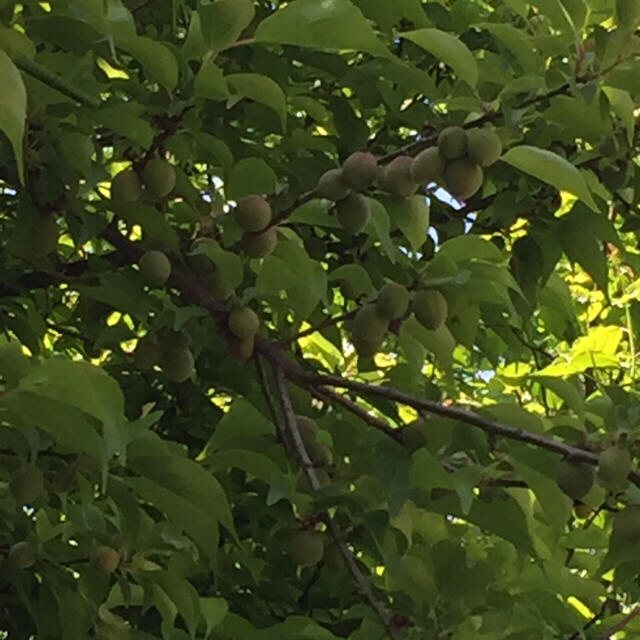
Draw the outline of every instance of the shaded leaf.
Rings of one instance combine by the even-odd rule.
[[[411,41],[428,51],[451,67],[457,75],[471,86],[475,86],[478,80],[478,68],[474,56],[466,45],[456,36],[437,29],[428,28],[401,33],[402,37]]]
[[[596,205],[584,179],[576,167],[560,156],[551,151],[527,145],[510,148],[502,157],[501,160],[555,187],[561,191],[566,191],[578,197],[593,210],[598,210]]]

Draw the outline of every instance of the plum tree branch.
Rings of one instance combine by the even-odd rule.
[[[640,606],[637,606],[620,621],[611,627],[606,631],[599,636],[598,635],[599,640],[607,640],[617,632],[621,630],[627,626],[632,620],[640,615]]]
[[[598,462],[598,455],[585,449],[571,445],[525,429],[502,423],[465,408],[443,405],[434,401],[413,396],[393,387],[383,386],[347,379],[340,376],[314,373],[305,371],[298,367],[291,367],[290,371],[293,381],[297,381],[307,388],[310,384],[350,389],[365,394],[377,395],[436,415],[457,420],[478,427],[487,433],[528,443],[568,457],[574,460],[596,466]],[[636,485],[640,486],[640,472],[630,472],[629,477]]]
[[[324,401],[329,403],[334,402],[343,406],[349,411],[360,418],[368,424],[381,431],[398,443],[403,444],[400,428],[394,428],[385,420],[369,413],[366,409],[344,395],[336,392],[326,387],[318,387],[313,385],[309,385],[305,387],[311,394]]]
[[[279,418],[279,414],[276,402],[270,387],[266,368],[263,359],[260,355],[256,354],[255,359],[260,381],[261,387],[270,409],[273,421],[276,427],[279,438],[288,456],[293,456],[290,445],[290,440],[287,436],[286,430],[283,427]]]
[[[327,513],[324,519],[331,536],[334,540],[347,567],[353,578],[358,590],[379,617],[385,629],[388,636],[391,640],[401,640],[399,633],[394,627],[386,609],[374,594],[371,586],[361,571],[353,555],[346,545],[339,529],[334,520]],[[303,464],[303,469],[314,491],[320,489],[320,484],[300,434],[288,387],[289,381],[283,370],[278,363],[272,362],[287,427],[293,441],[297,454]]]
[[[339,323],[352,318],[358,313],[359,307],[350,311],[337,316],[329,316],[317,324],[295,334],[281,339],[276,343],[280,346],[285,346],[301,338],[311,335],[316,332]]]
[[[574,460],[595,466],[598,462],[598,456],[593,452],[551,438],[547,436],[510,425],[485,417],[469,409],[443,405],[437,402],[413,396],[393,387],[377,385],[354,380],[349,380],[340,376],[315,373],[290,360],[278,345],[262,336],[257,335],[254,348],[293,382],[306,388],[310,386],[333,387],[349,389],[365,394],[377,395],[433,414],[463,422],[477,427],[490,434],[528,443],[568,457]],[[226,318],[228,311],[225,305],[215,300],[190,272],[177,266],[172,273],[169,284],[176,287],[190,301],[209,310],[217,319]],[[143,251],[122,235],[115,225],[110,225],[102,235],[134,262]],[[635,485],[640,486],[640,473],[633,471],[628,475]]]

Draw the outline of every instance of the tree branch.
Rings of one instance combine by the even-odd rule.
[[[270,408],[272,418],[277,430],[279,439],[285,450],[288,456],[292,456],[294,451],[291,451],[290,440],[286,431],[283,427],[279,418],[276,402],[272,392],[270,388],[267,373],[263,359],[259,354],[255,354],[254,358],[256,362],[262,389],[264,395]]]
[[[293,365],[289,370],[293,380],[306,388],[310,385],[319,385],[351,389],[360,393],[376,395],[397,402],[440,416],[457,420],[478,427],[487,433],[529,443],[548,450],[594,466],[598,464],[598,456],[592,452],[519,427],[511,426],[481,415],[468,409],[454,406],[446,406],[434,401],[418,398],[395,388],[346,379],[340,376],[312,373]],[[630,472],[629,477],[636,485],[640,486],[640,472]]]
[[[329,531],[337,546],[349,571],[354,579],[358,590],[376,613],[384,626],[388,636],[392,640],[401,640],[399,633],[394,627],[384,605],[376,597],[368,581],[361,571],[353,555],[348,548],[342,537],[340,530],[332,518],[327,513],[325,521]],[[272,362],[284,412],[287,428],[292,438],[298,456],[303,463],[303,469],[314,491],[320,489],[320,484],[306,449],[298,428],[295,413],[292,405],[288,387],[289,382],[283,370],[278,364]]]
[[[354,317],[359,310],[359,307],[338,316],[329,316],[319,323],[294,335],[288,336],[276,342],[277,346],[285,346],[299,339],[310,335],[322,329],[336,324]]]
[[[635,618],[640,615],[640,606],[637,606],[619,622],[611,627],[609,629],[599,636],[599,640],[607,640],[618,631],[622,630],[625,627]]]
[[[304,386],[311,394],[328,403],[335,402],[340,404],[352,413],[356,415],[368,424],[381,431],[400,444],[404,444],[401,435],[401,429],[392,427],[387,421],[371,414],[363,407],[345,396],[325,387],[317,387],[312,385]]]

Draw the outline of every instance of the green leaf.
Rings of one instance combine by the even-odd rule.
[[[636,30],[640,21],[640,0],[616,0],[615,5],[617,21],[620,28],[626,30]]]
[[[165,456],[140,456],[132,457],[129,461],[129,466],[138,473],[186,499],[195,507],[205,510],[233,534],[234,530],[233,521],[224,490],[214,476],[197,463],[187,458],[180,457],[175,454]]]
[[[0,406],[3,410],[0,415],[17,429],[22,425],[36,425],[51,435],[59,445],[77,453],[85,453],[91,456],[97,461],[103,460],[105,456],[103,440],[82,411],[56,399],[30,392],[15,389],[4,393],[0,397]]]
[[[218,268],[223,279],[233,290],[242,282],[244,271],[242,259],[238,254],[224,249],[213,239],[207,238],[199,241],[190,255],[202,254],[207,255]]]
[[[595,211],[597,211],[597,207],[584,179],[576,167],[560,156],[548,150],[526,145],[510,148],[501,158],[502,161],[543,181],[561,191],[566,191],[574,195]]]
[[[604,254],[600,239],[588,229],[570,224],[564,224],[560,226],[562,247],[570,260],[579,264],[592,277],[598,288],[606,294],[608,281],[607,275],[608,269],[607,260]]]
[[[27,96],[20,72],[6,53],[0,48],[0,75],[3,79],[3,91],[0,100],[0,128],[11,142],[16,160],[20,181],[24,183],[23,149],[22,148],[26,116]]]
[[[538,373],[532,373],[532,380],[538,382],[549,389],[563,400],[567,406],[576,413],[581,420],[584,420],[585,410],[585,401],[582,395],[576,386],[569,381],[554,377],[543,376]]]
[[[412,315],[402,324],[402,332],[406,332],[429,351],[435,355],[438,366],[446,373],[451,373],[453,365],[453,351],[455,347],[455,340],[445,324],[436,331],[431,331],[427,329],[415,319]]]
[[[559,488],[552,473],[548,473],[548,469],[537,464],[539,458],[550,457],[543,452],[532,451],[528,448],[513,445],[509,447],[511,463],[518,474],[535,494],[550,524],[557,534],[563,533],[572,507],[572,502]]]
[[[165,513],[168,518],[178,527],[189,535],[205,552],[211,562],[215,559],[217,551],[219,534],[218,521],[208,508],[193,504],[190,500],[158,483],[146,478],[137,478],[131,477],[126,479],[127,483],[142,500],[149,502]]]
[[[372,198],[368,198],[371,210],[371,220],[369,224],[370,234],[377,237],[380,241],[385,252],[394,265],[397,259],[397,250],[390,236],[390,223],[389,216],[383,204]]]
[[[111,210],[123,219],[131,223],[140,225],[144,231],[152,237],[158,240],[168,249],[174,251],[178,249],[178,237],[175,230],[168,221],[156,208],[137,202],[128,202],[117,200],[106,200],[99,203],[99,207],[104,210]]]
[[[298,0],[276,11],[260,23],[254,37],[254,41],[294,45],[319,49],[362,51],[385,57],[391,57],[390,53],[377,37],[373,29],[360,10],[347,0]]]
[[[329,276],[329,281],[333,282],[345,280],[357,291],[359,295],[363,294],[368,295],[372,294],[374,290],[373,284],[369,275],[365,269],[361,265],[353,264],[347,264],[337,268]]]
[[[269,164],[261,158],[244,158],[235,165],[232,170],[228,181],[227,192],[228,197],[236,200],[246,195],[259,194],[270,194],[276,192],[277,180],[277,176]]]
[[[170,93],[176,87],[178,80],[178,66],[176,58],[170,49],[150,38],[139,36],[131,36],[117,39],[119,46],[128,51],[132,56],[140,61],[149,77],[161,85]]]
[[[216,52],[222,51],[235,43],[243,31],[251,22],[255,13],[254,4],[249,0],[220,0],[208,5],[199,4],[199,11],[202,33],[207,49]]]
[[[391,221],[397,225],[409,243],[413,251],[417,251],[426,241],[429,224],[429,220],[430,208],[427,199],[421,195],[417,195],[406,198],[397,198],[385,200],[385,204],[390,217]]]
[[[228,102],[231,107],[244,98],[249,98],[258,102],[264,104],[274,110],[280,119],[282,130],[286,130],[286,101],[284,93],[278,84],[273,80],[267,76],[250,73],[245,73],[241,74],[234,74],[226,76],[227,82],[232,91],[232,95]]]
[[[609,100],[613,110],[620,119],[625,127],[627,134],[627,141],[632,146],[634,137],[635,125],[635,115],[634,117],[635,104],[628,91],[612,87],[603,87],[603,91]]]
[[[239,399],[234,402],[217,425],[215,430],[197,460],[202,460],[211,455],[217,450],[231,448],[235,448],[234,442],[238,440],[242,441],[248,438],[257,438],[268,435],[273,435],[275,430],[270,421],[251,404],[245,400]]]
[[[8,387],[16,386],[21,378],[25,376],[32,368],[32,361],[24,354],[20,343],[15,340],[0,346],[0,374]]]
[[[548,18],[555,28],[562,32],[571,34],[575,32],[581,25],[574,24],[573,18],[561,0],[537,0],[537,4],[542,14]]]
[[[47,397],[77,408],[98,419],[104,424],[115,424],[124,420],[124,397],[118,383],[102,369],[85,362],[75,362],[63,357],[54,357],[41,363],[20,380],[18,389]]]
[[[286,478],[279,466],[264,454],[257,452],[239,449],[226,449],[221,451],[217,451],[207,458],[207,466],[214,470],[226,470],[232,468],[242,469],[251,475],[256,477],[268,484],[281,479]]]
[[[288,219],[292,222],[313,224],[314,225],[331,227],[336,228],[340,228],[336,215],[329,215],[330,204],[327,200],[321,199],[313,199],[297,208],[293,212]]]
[[[209,638],[213,629],[220,625],[227,614],[229,608],[227,601],[221,598],[209,597],[200,597],[200,609],[205,620],[206,626],[205,638]]]
[[[271,294],[277,296],[280,291],[289,289],[298,284],[298,276],[290,268],[287,262],[276,256],[270,255],[265,258],[262,263],[256,281],[256,288],[259,293],[267,295]]]
[[[223,74],[222,70],[212,62],[208,62],[203,64],[197,74],[195,80],[195,96],[214,100],[224,100],[230,97],[230,92]]]
[[[492,262],[505,262],[505,257],[502,251],[492,242],[476,235],[467,234],[452,238],[444,242],[439,249],[439,255],[450,257],[455,262],[461,262],[469,260],[484,260]]]
[[[144,581],[148,580],[159,586],[167,595],[172,601],[185,622],[192,638],[195,638],[195,634],[199,623],[201,614],[200,609],[200,601],[197,590],[185,579],[169,571],[163,570],[155,570],[157,571],[143,572],[139,574],[140,579]]]
[[[124,396],[117,382],[102,369],[85,362],[75,362],[63,357],[54,357],[41,363],[20,381],[18,389],[49,398],[76,408],[99,420],[103,424],[107,457],[117,453],[123,455],[128,437],[125,427],[126,421],[124,414]]]
[[[428,28],[411,31],[400,34],[404,38],[410,40],[419,46],[425,49],[451,67],[458,77],[466,81],[470,86],[475,87],[478,80],[478,69],[476,61],[470,50],[458,37],[437,29]]]
[[[512,52],[527,73],[532,74],[542,69],[542,60],[535,48],[531,39],[526,33],[510,24],[503,24],[497,23],[483,22],[476,25],[488,31],[508,49]]]

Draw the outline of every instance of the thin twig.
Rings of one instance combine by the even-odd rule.
[[[377,614],[385,628],[388,637],[392,640],[401,640],[401,636],[391,623],[391,619],[385,607],[374,594],[371,586],[363,574],[343,539],[340,530],[331,517],[326,513],[325,521],[328,529],[338,548],[356,584],[358,590]],[[289,382],[282,368],[272,361],[281,400],[283,406],[286,424],[295,446],[298,456],[302,462],[304,471],[314,491],[320,489],[320,484],[300,434],[288,387]]]
[[[640,615],[640,606],[637,606],[619,622],[611,627],[609,629],[599,636],[599,640],[608,640],[612,635],[621,630],[629,624],[632,620]]]
[[[267,373],[263,358],[258,354],[254,354],[254,358],[256,363],[263,393],[268,404],[272,415],[272,419],[276,427],[279,439],[285,448],[287,455],[291,456],[293,453],[290,446],[290,440],[279,418],[279,415],[275,399],[269,386],[269,382]]]
[[[387,421],[371,414],[363,407],[345,396],[325,387],[318,387],[311,385],[305,387],[311,394],[326,402],[335,402],[342,405],[349,411],[356,415],[368,424],[381,431],[399,443],[404,445],[401,435],[401,429],[392,427]]]
[[[596,466],[598,462],[598,456],[591,451],[552,439],[546,436],[488,418],[466,408],[447,406],[431,400],[418,398],[393,387],[376,385],[344,378],[340,376],[320,374],[305,371],[293,363],[290,369],[291,377],[305,387],[312,385],[319,385],[351,389],[366,394],[376,395],[437,415],[457,420],[480,428],[488,433],[528,443],[566,456],[574,460]],[[640,486],[640,472],[630,472],[629,477],[636,485]]]
[[[277,346],[285,346],[302,338],[311,335],[316,332],[328,327],[349,319],[355,316],[359,310],[359,307],[350,311],[337,316],[329,316],[316,325],[311,327],[291,336],[287,336],[276,342]]]

